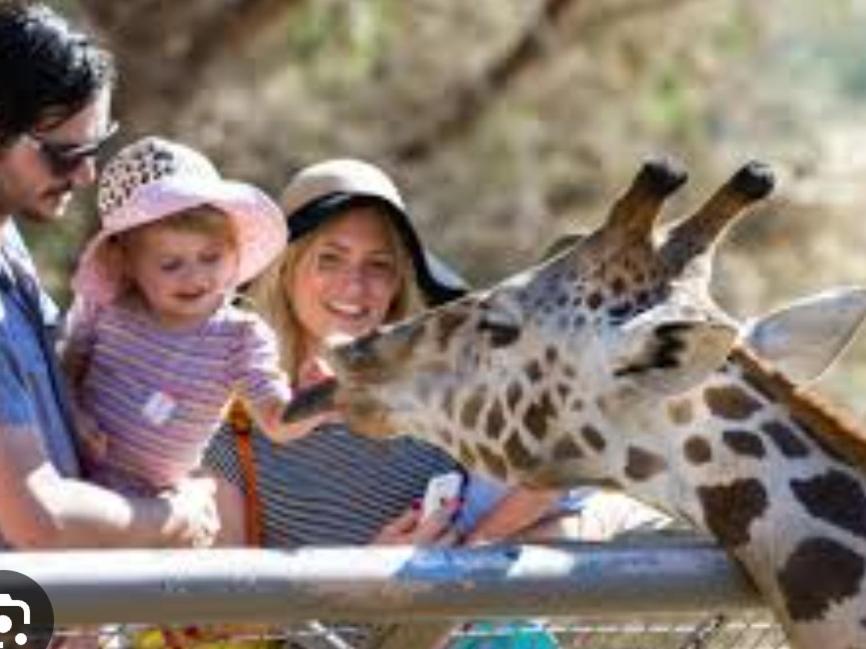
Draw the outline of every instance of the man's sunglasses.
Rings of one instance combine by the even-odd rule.
[[[102,137],[95,141],[81,144],[68,144],[51,142],[31,133],[25,134],[36,146],[40,154],[51,170],[53,174],[59,177],[67,177],[76,171],[85,160],[96,158],[100,153],[104,146],[118,130],[118,122],[112,122]]]

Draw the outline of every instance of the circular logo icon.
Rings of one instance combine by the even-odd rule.
[[[23,574],[9,570],[0,570],[0,649],[16,649],[21,646],[30,649],[46,649],[53,635],[54,613],[49,597],[37,582]]]

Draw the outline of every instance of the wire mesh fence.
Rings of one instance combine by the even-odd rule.
[[[732,616],[724,614],[706,614],[689,619],[666,619],[657,615],[654,620],[622,618],[544,618],[514,621],[495,620],[463,622],[443,627],[430,644],[428,631],[414,629],[412,624],[401,625],[401,641],[387,646],[402,649],[428,649],[434,646],[451,649],[786,649],[787,645],[780,627],[764,614]],[[96,647],[107,649],[160,649],[187,647],[205,649],[373,649],[389,642],[386,635],[371,636],[369,626],[310,622],[286,627],[220,626],[153,627],[137,625],[106,626],[100,629],[60,629],[55,634],[56,644],[65,649]]]

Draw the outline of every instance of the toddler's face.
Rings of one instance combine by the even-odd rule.
[[[136,232],[127,249],[127,271],[129,278],[136,286],[155,317],[165,325],[175,327],[192,326],[201,322],[215,312],[234,285],[237,272],[238,258],[237,250],[232,240],[219,234],[174,228],[157,222]]]

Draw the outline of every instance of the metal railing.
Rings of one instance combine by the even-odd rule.
[[[67,629],[112,625],[118,635],[147,626],[262,624],[272,634],[280,628],[284,636],[321,633],[323,637],[339,626],[399,623],[441,628],[470,620],[489,620],[460,626],[451,635],[465,647],[487,647],[480,641],[500,637],[530,637],[533,629],[557,639],[560,647],[779,647],[785,643],[747,580],[719,548],[704,540],[651,538],[600,543],[571,542],[554,545],[492,545],[473,548],[341,547],[288,550],[230,549],[187,551],[75,551],[51,553],[7,553],[0,556],[0,569],[14,570],[33,578],[44,588],[53,603],[56,627]],[[315,625],[314,620],[341,620],[340,624]],[[733,644],[710,644],[726,637]]]

